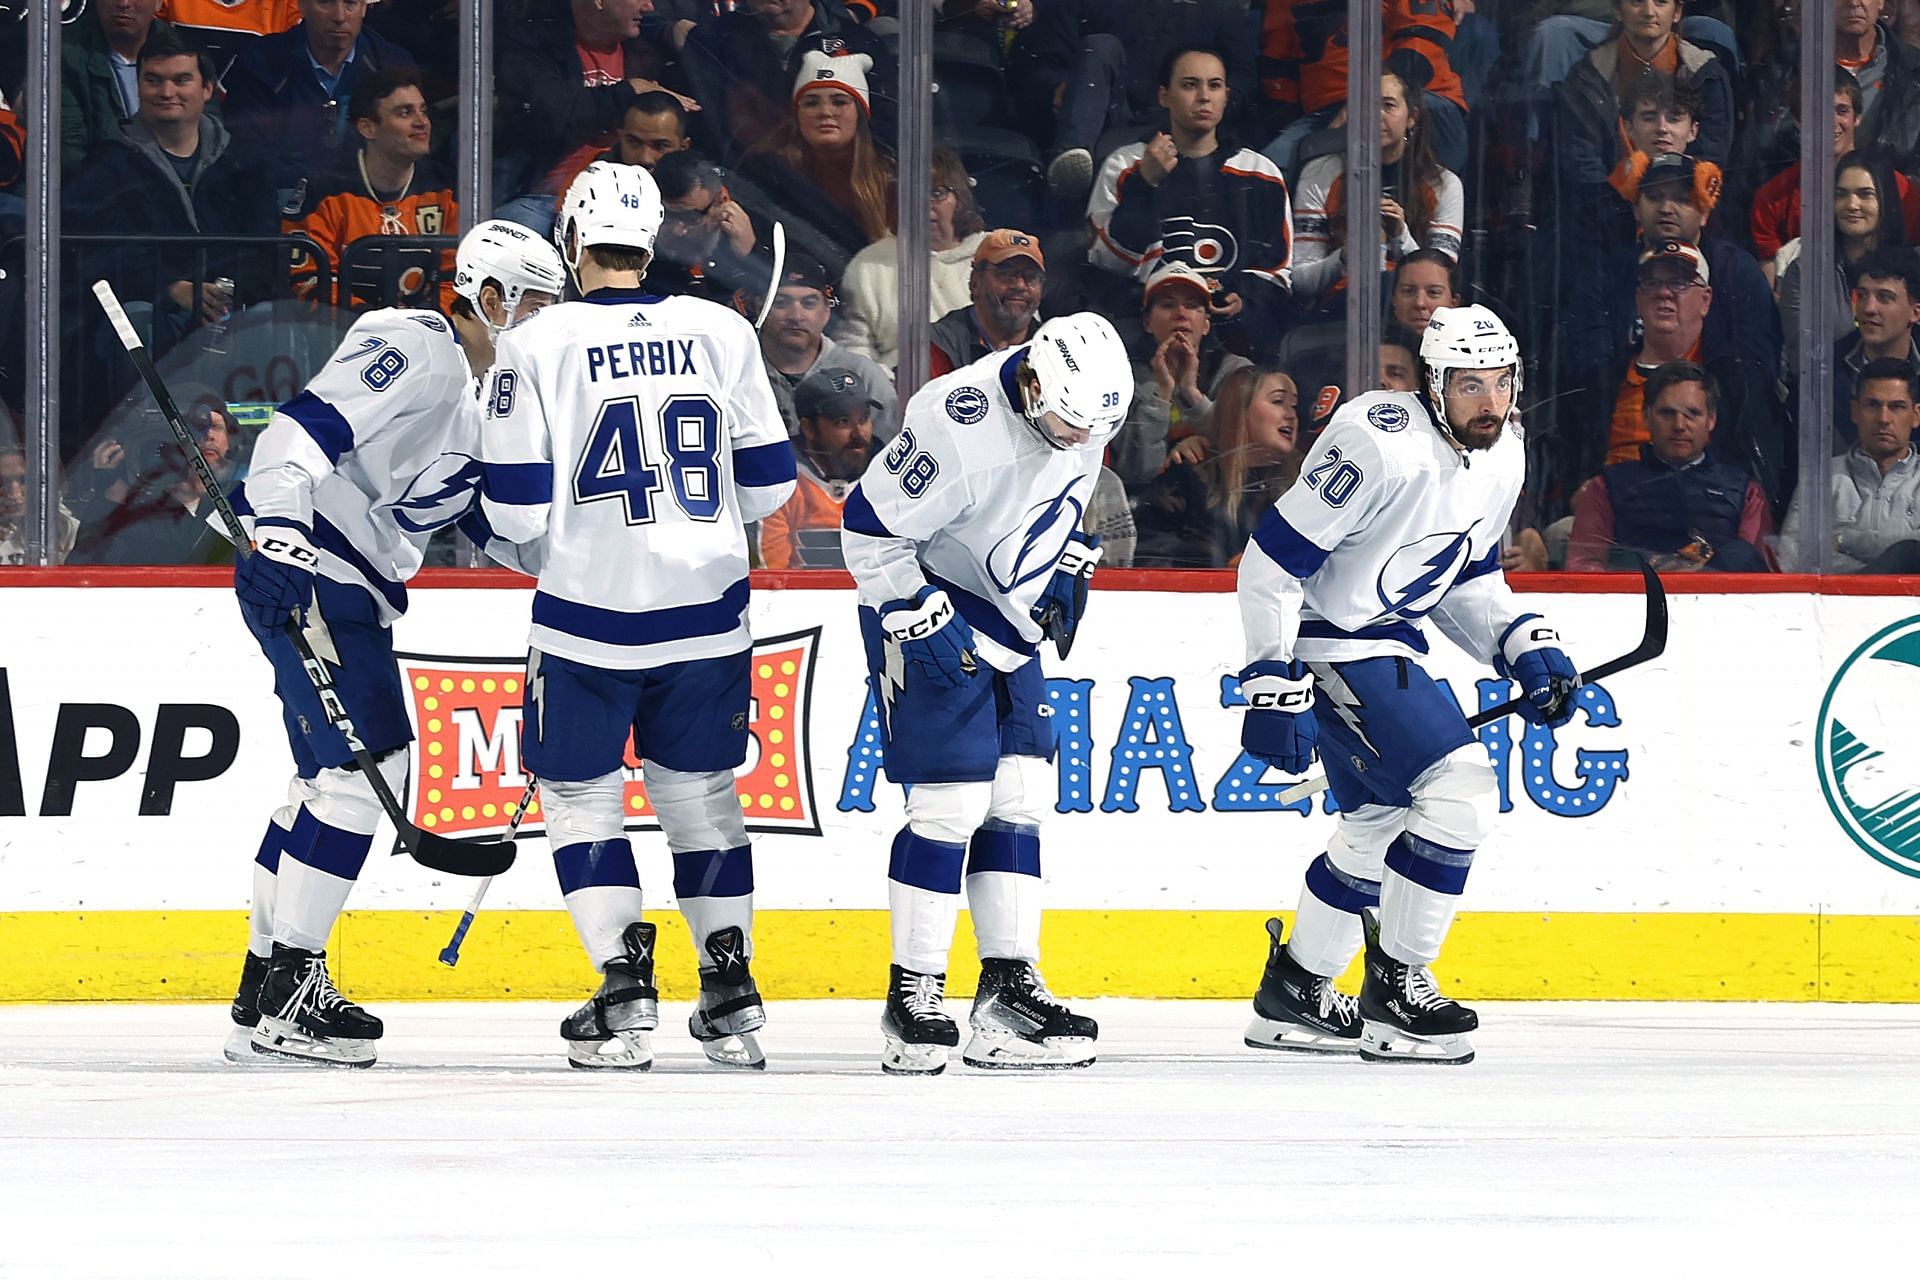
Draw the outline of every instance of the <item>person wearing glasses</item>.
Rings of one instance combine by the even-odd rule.
[[[648,277],[648,287],[657,294],[696,296],[743,311],[750,318],[757,313],[747,306],[747,296],[762,297],[772,272],[769,219],[757,219],[733,197],[727,173],[695,150],[681,150],[665,154],[652,169],[663,200],[663,220],[656,242],[656,256]]]
[[[1018,229],[1000,228],[985,235],[973,253],[969,280],[970,304],[944,314],[932,327],[930,374],[936,378],[966,366],[993,352],[1026,343],[1034,331],[1046,281],[1046,260],[1038,238]]]
[[[1606,467],[1638,460],[1651,439],[1647,412],[1649,380],[1656,370],[1679,361],[1705,367],[1715,382],[1714,408],[1717,420],[1710,447],[1713,458],[1757,479],[1769,498],[1777,497],[1783,430],[1780,411],[1773,394],[1770,367],[1757,365],[1711,327],[1710,317],[1724,305],[1716,289],[1719,275],[1699,246],[1672,239],[1644,249],[1638,266],[1634,298],[1642,339],[1616,366],[1590,368],[1570,382],[1569,407],[1576,417],[1561,420],[1569,428],[1559,434],[1560,462],[1568,493]]]
[[[929,208],[929,243],[932,252],[929,295],[929,319],[934,321],[969,304],[974,254],[986,237],[985,224],[974,200],[973,183],[957,153],[941,145],[932,151],[933,174]],[[835,337],[840,345],[868,357],[886,368],[897,367],[899,334],[898,297],[899,267],[897,238],[891,234],[856,254],[841,278],[842,303]]]

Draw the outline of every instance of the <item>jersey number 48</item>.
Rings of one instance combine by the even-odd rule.
[[[715,522],[724,506],[720,485],[720,409],[709,397],[684,395],[671,398],[658,407],[657,432],[644,430],[637,396],[603,402],[591,429],[574,478],[574,500],[579,505],[606,500],[622,501],[627,525],[647,525],[656,521],[655,494],[670,485],[674,501],[690,520]]]

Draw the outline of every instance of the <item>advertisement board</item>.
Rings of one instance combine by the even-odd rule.
[[[1477,855],[1459,926],[1440,967],[1465,996],[1920,999],[1920,602],[1909,597],[1675,592],[1669,649],[1661,659],[1584,691],[1575,723],[1556,733],[1509,719],[1480,731],[1502,789],[1498,829]],[[238,968],[253,848],[292,771],[267,666],[238,620],[230,592],[214,587],[9,588],[0,605],[0,999],[224,996]],[[1251,991],[1265,947],[1260,920],[1293,907],[1304,866],[1324,848],[1333,820],[1330,798],[1280,805],[1289,778],[1269,774],[1238,749],[1239,616],[1227,580],[1196,578],[1205,590],[1099,590],[1071,661],[1046,660],[1057,747],[1055,813],[1042,834],[1049,901],[1046,970],[1058,989],[1090,993],[1236,996]],[[901,790],[886,781],[850,589],[756,590],[750,610],[756,641],[750,754],[737,779],[755,850],[762,979],[785,996],[846,994],[884,981],[887,847],[902,821]],[[526,789],[517,734],[530,590],[494,574],[484,589],[420,587],[396,631],[419,740],[407,802],[420,825],[446,834],[498,835]],[[371,860],[336,941],[336,966],[368,997],[575,993],[591,977],[559,904],[536,799],[522,823],[520,863],[496,883],[458,971],[431,962],[473,886],[392,857]],[[1583,667],[1633,647],[1643,622],[1642,598],[1629,591],[1536,594]],[[672,912],[670,866],[635,767],[625,800],[650,907]],[[1468,712],[1510,697],[1510,685],[1437,638],[1431,668]],[[662,939],[685,952],[685,931],[671,924]],[[964,921],[955,974],[968,966]]]

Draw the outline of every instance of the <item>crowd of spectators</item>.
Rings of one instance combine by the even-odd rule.
[[[1480,301],[1502,312],[1522,338],[1529,475],[1507,562],[1525,568],[1620,569],[1641,553],[1676,571],[1817,568],[1798,547],[1797,334],[1823,314],[1838,337],[1831,423],[1835,570],[1910,568],[1920,526],[1912,445],[1920,338],[1920,0],[1754,0],[1383,0],[1378,243],[1347,245],[1348,0],[495,0],[492,209],[546,234],[570,178],[598,157],[652,168],[667,211],[648,285],[760,314],[764,362],[804,463],[801,491],[761,532],[761,559],[774,568],[833,563],[838,504],[873,452],[900,429],[898,292],[902,270],[925,271],[934,375],[1024,342],[1044,316],[1090,307],[1111,316],[1134,346],[1137,397],[1106,462],[1104,518],[1136,529],[1135,565],[1228,566],[1342,401],[1350,272],[1381,273],[1380,386],[1415,391],[1417,347],[1435,307]],[[454,237],[482,211],[459,209],[450,177],[462,118],[456,7],[439,0],[91,0],[64,28],[60,154],[71,279],[110,278],[162,354],[259,303],[444,306]],[[75,295],[61,318],[71,350],[60,431],[81,557],[198,556],[203,547],[118,537],[106,517],[138,496],[168,514],[197,502],[180,474],[124,474],[136,447],[96,431],[126,384],[98,322]],[[929,262],[903,265],[896,236],[899,9],[914,2],[934,9],[936,85]],[[1808,278],[1800,239],[1799,23],[1833,23],[1834,274]],[[20,67],[0,58],[0,243],[20,232]],[[233,451],[214,395],[197,429],[224,466]],[[18,397],[19,370],[0,322],[0,400]],[[773,280],[774,224],[788,242],[785,269]]]

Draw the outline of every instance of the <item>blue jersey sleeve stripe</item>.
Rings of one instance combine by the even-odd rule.
[[[1482,558],[1466,566],[1455,582],[1456,586],[1493,572],[1500,567],[1500,545],[1496,542]]]
[[[1330,553],[1313,543],[1291,525],[1276,508],[1269,510],[1254,533],[1254,540],[1269,557],[1295,578],[1302,579],[1309,577],[1324,563]]]
[[[791,443],[783,440],[737,451],[733,456],[736,483],[744,487],[773,487],[795,481],[797,477],[797,467]]]
[[[308,391],[302,391],[280,407],[279,412],[299,423],[330,460],[335,463],[355,446],[352,427],[335,407]]]
[[[482,490],[489,499],[508,505],[534,505],[552,502],[552,467],[546,462],[527,463],[483,463]]]
[[[533,624],[598,643],[633,647],[668,643],[729,633],[741,625],[741,616],[747,606],[750,590],[748,579],[742,578],[728,588],[719,600],[636,612],[607,609],[568,601],[544,592],[536,593],[532,609]]]
[[[850,492],[843,506],[842,515],[842,528],[875,538],[891,538],[896,536],[886,527],[872,507],[860,486],[856,485]]]

